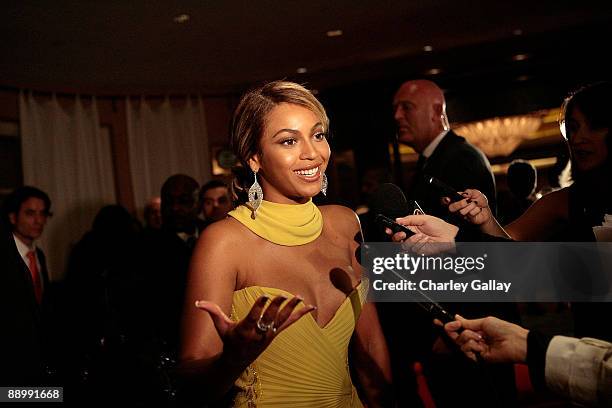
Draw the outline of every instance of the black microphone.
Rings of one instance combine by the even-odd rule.
[[[452,187],[433,176],[429,175],[424,175],[427,184],[431,186],[439,195],[441,197],[448,197],[453,202],[461,201],[465,198],[459,194],[456,189]]]
[[[374,216],[375,223],[380,226],[391,229],[395,233],[400,232],[405,232],[407,236],[415,234],[408,228],[395,222],[395,218],[403,217],[411,214],[411,209],[405,196],[399,187],[391,183],[383,183],[374,194],[371,201],[370,210]]]

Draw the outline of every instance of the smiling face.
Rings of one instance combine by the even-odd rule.
[[[265,119],[265,123],[260,141],[260,153],[253,156],[249,162],[251,169],[258,172],[258,179],[264,192],[264,196],[266,200],[279,203],[304,203],[319,193],[321,189],[322,176],[327,166],[330,155],[330,148],[326,138],[327,129],[324,128],[323,121],[312,111],[299,105],[284,103],[280,103],[269,112]]]
[[[601,166],[604,164],[608,156],[608,150],[606,140],[609,130],[608,128],[598,129],[592,129],[586,118],[577,106],[574,106],[569,116],[569,119],[566,124],[566,133],[572,150],[573,162],[579,172],[586,172]]]

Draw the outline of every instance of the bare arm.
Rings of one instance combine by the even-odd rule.
[[[216,400],[225,394],[239,375],[250,362],[241,362],[224,352],[222,341],[216,330],[211,316],[195,307],[195,302],[204,299],[215,303],[224,314],[229,314],[237,277],[237,266],[233,262],[234,257],[232,249],[223,238],[227,225],[212,224],[199,239],[192,257],[186,288],[185,303],[182,322],[180,360],[178,371],[179,377],[189,386],[202,387],[201,395]]]
[[[187,286],[182,332],[180,362],[177,373],[187,391],[195,390],[199,396],[211,401],[216,401],[228,392],[241,372],[261,354],[277,335],[301,317],[312,310],[312,306],[303,308],[293,314],[293,310],[302,299],[295,297],[289,301],[283,296],[275,297],[266,308],[269,299],[263,296],[256,300],[247,316],[239,322],[232,321],[229,317],[233,294],[236,287],[238,268],[236,260],[240,258],[236,248],[241,248],[227,238],[232,235],[230,219],[210,226],[205,232],[199,241],[192,259]],[[263,331],[258,324],[259,320],[269,327]]]
[[[478,225],[483,233],[504,238],[511,238],[509,234],[504,229],[493,215],[489,207],[486,195],[477,190],[471,189],[468,189],[460,194],[466,198],[459,201],[451,203],[449,199],[446,199],[447,204],[449,204],[448,210],[452,213],[456,213],[460,215],[465,219],[474,225]]]
[[[534,203],[523,215],[507,226],[502,228],[490,211],[486,197],[480,191],[467,189],[463,194],[466,199],[449,204],[449,212],[457,213],[473,224],[480,226],[481,231],[490,235],[508,238],[518,241],[538,241],[547,238],[556,224],[568,217],[568,189],[563,189],[550,193]]]

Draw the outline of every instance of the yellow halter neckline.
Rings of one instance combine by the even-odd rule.
[[[227,214],[234,218],[262,238],[279,245],[290,246],[304,245],[313,241],[321,235],[323,224],[322,214],[311,198],[306,204],[281,204],[263,200],[257,210],[255,219],[252,218],[252,210],[243,203]]]

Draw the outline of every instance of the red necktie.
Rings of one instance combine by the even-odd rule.
[[[27,252],[28,266],[31,272],[34,290],[37,301],[40,305],[42,297],[42,285],[36,259],[36,254],[34,250]]]

